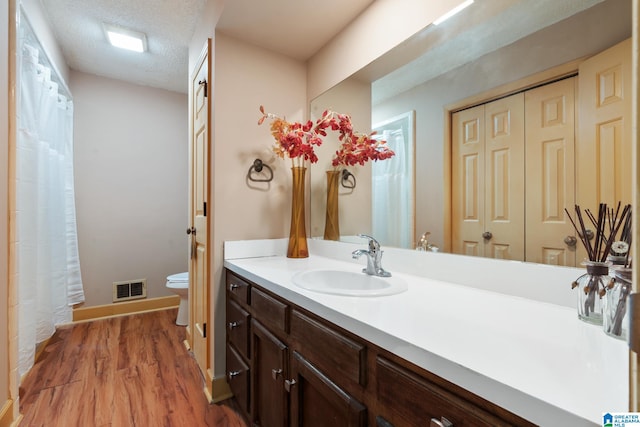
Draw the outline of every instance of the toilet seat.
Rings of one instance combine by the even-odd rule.
[[[182,272],[184,273],[179,273],[168,276],[167,277],[167,282],[184,282],[188,283],[189,277],[189,273],[187,272]]]

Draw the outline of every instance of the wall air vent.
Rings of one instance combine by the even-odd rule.
[[[146,279],[141,279],[129,281],[113,282],[113,302],[118,302],[146,298]]]

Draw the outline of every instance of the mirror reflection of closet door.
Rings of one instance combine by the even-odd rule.
[[[520,93],[482,105],[454,113],[452,119],[452,248],[454,253],[502,259],[524,260],[524,95]]]
[[[525,92],[526,129],[526,236],[526,261],[531,262],[575,267],[577,242],[574,230],[564,210],[566,208],[573,213],[575,188],[574,170],[575,136],[575,117],[574,98],[576,78],[574,77],[539,87]]]
[[[582,208],[597,212],[599,202],[606,203],[610,207],[615,207],[619,201],[624,205],[632,202],[632,112],[631,103],[632,87],[631,58],[632,54],[631,39],[628,39],[584,61],[579,68],[579,119],[577,155],[577,189],[576,201]],[[581,250],[578,256],[580,261],[587,256],[585,251]]]

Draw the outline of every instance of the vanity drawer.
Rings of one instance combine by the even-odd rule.
[[[245,358],[247,358],[249,353],[249,336],[250,314],[231,299],[228,299],[227,308],[227,333],[230,341]]]
[[[378,401],[384,418],[395,427],[408,426],[429,425],[432,419],[440,421],[443,417],[450,421],[455,427],[466,426],[503,426],[512,425],[459,396],[420,376],[382,357],[377,357],[376,364],[377,391]]]
[[[288,332],[288,305],[260,290],[252,287],[251,290],[251,306],[253,311],[254,317],[262,323],[271,328],[284,332]]]
[[[339,384],[343,378],[366,387],[367,382],[366,367],[366,346],[348,337],[326,325],[311,318],[299,311],[294,309],[291,316],[291,331],[290,336],[298,342],[303,350],[301,351],[309,361],[326,373],[331,378],[337,379]]]
[[[243,360],[241,356],[230,346],[226,346],[226,361],[227,369],[226,373],[229,386],[235,397],[240,407],[245,413],[249,414],[250,402],[249,388],[250,382],[250,370],[248,366]]]
[[[248,305],[249,303],[249,291],[250,287],[249,283],[230,272],[227,270],[226,279],[226,286],[228,295],[232,296],[238,300],[241,304]]]

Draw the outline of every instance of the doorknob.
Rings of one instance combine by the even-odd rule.
[[[577,243],[577,241],[576,237],[572,236],[567,236],[564,238],[564,242],[567,246],[571,247],[575,247]]]
[[[186,232],[187,235],[194,234],[194,235],[196,234],[196,230],[195,227],[191,227],[187,229]]]
[[[492,239],[492,233],[488,231],[487,231],[483,233],[482,236],[484,239],[488,240]]]

